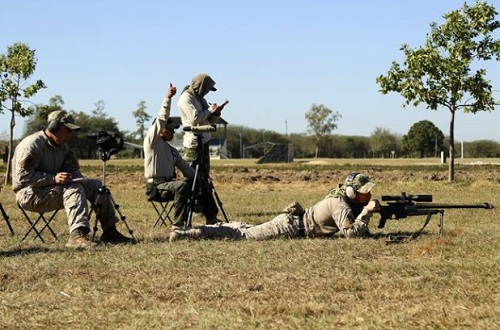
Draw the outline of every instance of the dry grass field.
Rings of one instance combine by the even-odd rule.
[[[500,329],[500,219],[498,210],[449,209],[444,212],[444,238],[438,235],[437,218],[433,218],[422,234],[415,240],[400,244],[386,244],[388,234],[415,232],[423,225],[424,217],[413,217],[402,220],[389,220],[384,229],[377,229],[378,215],[374,216],[370,226],[373,237],[365,239],[306,239],[263,241],[186,241],[168,243],[166,227],[152,228],[155,221],[154,209],[145,200],[141,160],[110,160],[108,164],[106,182],[139,243],[126,246],[99,246],[90,252],[65,249],[68,231],[64,214],[60,213],[53,226],[60,238],[55,241],[45,234],[46,244],[30,238],[20,244],[21,237],[28,228],[15,204],[11,187],[2,187],[0,199],[16,232],[15,236],[10,235],[4,220],[0,217],[0,328],[7,329],[361,329]],[[292,164],[256,165],[254,161],[221,160],[212,162],[212,178],[229,219],[257,223],[271,219],[273,214],[295,199],[308,207],[321,198],[352,171],[364,171],[375,181],[374,197],[401,194],[432,194],[436,203],[474,204],[488,201],[500,207],[500,160],[457,160],[455,184],[447,183],[447,167],[436,160],[297,160]],[[102,178],[101,161],[81,162],[86,176]],[[118,229],[127,232],[121,222]]]

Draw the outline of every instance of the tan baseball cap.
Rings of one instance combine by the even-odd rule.
[[[69,114],[65,111],[61,110],[57,110],[50,113],[47,119],[48,123],[59,120],[59,122],[68,128],[73,131],[77,131],[80,130],[80,126],[75,125],[75,121],[72,115]]]

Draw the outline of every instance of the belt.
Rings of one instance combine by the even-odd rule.
[[[168,182],[173,180],[170,178],[160,177],[156,177],[158,178],[149,178],[147,179],[147,183],[151,183],[158,184],[164,182]]]
[[[306,237],[306,233],[303,218],[303,216],[293,216],[298,218],[297,221],[298,236],[302,238],[304,238]]]

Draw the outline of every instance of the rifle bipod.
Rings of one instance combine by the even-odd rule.
[[[427,211],[419,215],[426,215],[426,219],[425,219],[424,223],[420,229],[410,235],[388,235],[385,241],[386,244],[399,243],[408,242],[417,238],[423,231],[431,220],[432,215],[439,214],[439,221],[438,225],[439,231],[439,237],[444,237],[444,210],[425,210]]]

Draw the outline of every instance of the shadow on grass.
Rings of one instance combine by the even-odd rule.
[[[401,231],[391,233],[380,233],[370,234],[366,239],[374,239],[378,240],[382,239],[385,240],[386,244],[402,243],[406,243],[414,240],[421,236],[426,236],[433,235],[425,231],[419,232]]]
[[[15,257],[32,254],[39,253],[55,252],[58,251],[47,247],[18,247],[13,249],[4,251],[0,251],[0,257]]]
[[[160,236],[155,236],[145,239],[142,240],[145,242],[162,243],[168,243],[169,241],[169,233],[164,234],[166,235]]]

